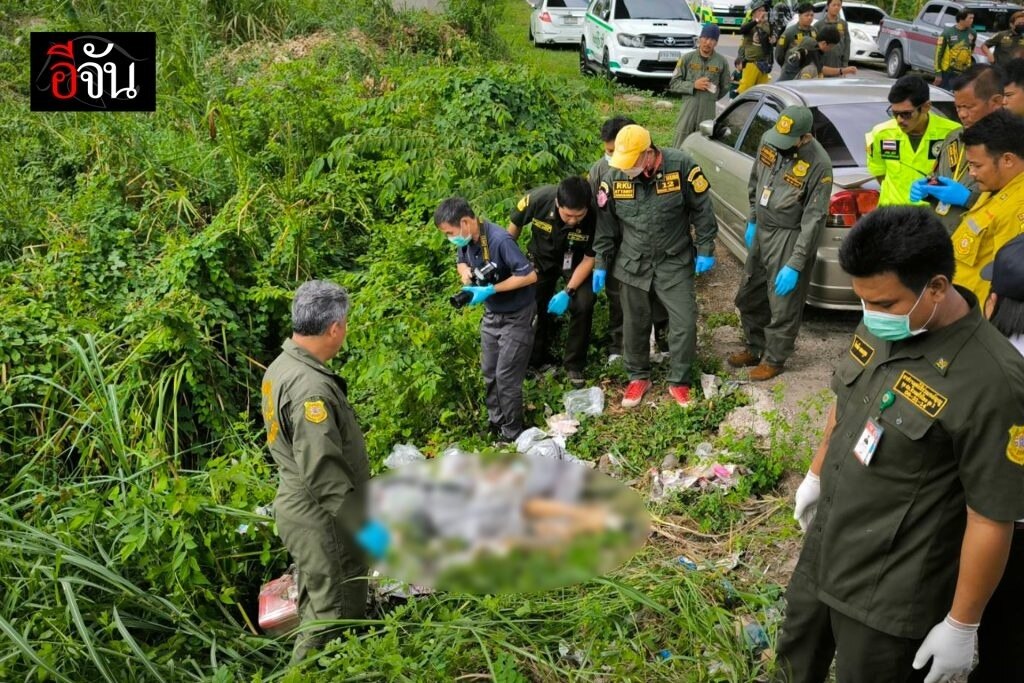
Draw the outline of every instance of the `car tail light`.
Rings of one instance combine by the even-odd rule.
[[[858,219],[876,208],[880,193],[876,190],[853,189],[845,190],[833,194],[830,200],[829,213],[826,223],[826,227],[852,227]]]
[[[540,21],[547,23],[551,23],[552,21],[551,15],[547,11],[543,11],[539,16]]]

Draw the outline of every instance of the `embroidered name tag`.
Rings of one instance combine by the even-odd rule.
[[[789,173],[785,173],[783,178],[787,183],[796,188],[800,189],[803,187],[804,183],[803,179],[797,177]]]
[[[617,200],[622,199],[631,200],[635,198],[635,187],[632,181],[615,180],[613,186],[613,198]]]
[[[764,166],[772,167],[777,159],[777,151],[769,145],[762,145],[759,152],[759,160]]]
[[[553,229],[552,225],[544,221],[538,219],[534,219],[532,223],[534,229],[538,229],[542,231],[547,233],[551,233]]]
[[[882,140],[880,147],[880,154],[883,159],[899,159],[899,148],[900,142],[897,140]]]
[[[854,335],[850,350],[851,355],[861,366],[866,366],[871,360],[875,352],[874,348],[857,335]]]
[[[947,398],[907,371],[903,371],[893,386],[893,391],[902,396],[910,403],[927,415],[933,418],[937,417],[948,402]]]
[[[657,181],[656,186],[656,193],[660,195],[668,193],[679,192],[681,191],[681,178],[679,172],[671,172],[665,174],[664,177]]]

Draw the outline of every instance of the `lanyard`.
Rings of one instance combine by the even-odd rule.
[[[486,234],[486,229],[483,225],[480,234],[480,240],[482,251],[483,259],[485,264],[490,262],[488,242]]]
[[[894,404],[895,400],[895,396],[891,390],[887,390],[882,396],[879,405],[878,419],[880,419],[882,413]]]

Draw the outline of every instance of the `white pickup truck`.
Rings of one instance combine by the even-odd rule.
[[[978,34],[974,56],[975,62],[988,62],[980,47],[985,40],[995,33],[1008,29],[1010,16],[1023,8],[1019,5],[1001,2],[976,1],[960,2],[948,0],[928,0],[922,7],[917,17],[911,22],[888,17],[883,20],[878,35],[879,51],[884,55],[887,75],[896,79],[910,68],[930,73],[935,73],[935,55],[939,38],[944,30],[956,22],[955,15],[964,7],[974,12],[973,28]]]

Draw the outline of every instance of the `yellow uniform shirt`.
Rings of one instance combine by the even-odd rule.
[[[909,199],[910,185],[916,180],[927,177],[932,171],[941,150],[943,141],[950,132],[961,127],[959,123],[950,120],[930,111],[928,125],[918,147],[914,149],[908,137],[899,127],[895,119],[890,119],[876,126],[866,134],[868,171],[876,176],[884,176],[878,206],[914,204]],[[915,202],[925,206],[927,202]]]
[[[994,193],[982,193],[977,202],[964,216],[959,226],[952,236],[956,266],[954,283],[970,289],[982,304],[988,298],[991,283],[981,278],[980,273],[985,266],[992,262],[997,251],[1010,240],[1024,232],[1024,173],[1020,173],[1000,190]]]

